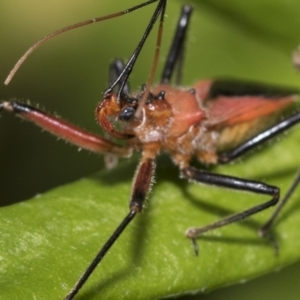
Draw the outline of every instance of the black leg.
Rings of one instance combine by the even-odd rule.
[[[100,263],[107,252],[113,245],[121,234],[126,228],[134,218],[136,214],[142,211],[144,202],[151,185],[155,167],[154,161],[149,158],[142,158],[142,160],[138,167],[134,180],[133,185],[131,198],[130,203],[130,211],[128,214],[114,232],[109,238],[95,257],[91,263],[85,271],[81,276],[67,296],[66,295],[65,300],[69,300],[73,299],[90,276],[99,263]]]
[[[175,66],[177,69],[177,73],[176,84],[180,84],[181,78],[183,61],[184,57],[184,51],[187,29],[190,21],[190,17],[192,12],[192,7],[189,5],[185,5],[182,10],[182,12],[178,22],[177,27],[167,58],[163,71],[161,79],[161,83],[169,83],[173,74]]]
[[[227,163],[233,160],[259,145],[264,142],[272,138],[282,132],[288,129],[296,124],[300,122],[300,113],[298,112],[279,123],[275,125],[247,141],[231,151],[225,153],[221,153],[218,158],[218,162],[221,163]]]
[[[300,183],[300,170],[298,170],[297,174],[290,187],[286,194],[284,196],[280,203],[277,207],[275,211],[267,222],[263,225],[259,231],[259,234],[263,237],[267,239],[274,247],[277,253],[278,249],[278,248],[277,244],[270,231],[273,224],[276,219],[283,208],[287,203]]]
[[[191,238],[194,243],[196,254],[198,251],[197,246],[195,242],[195,238],[205,232],[239,221],[259,212],[270,207],[274,205],[278,202],[280,194],[279,188],[256,181],[242,179],[235,177],[217,174],[208,173],[191,167],[188,167],[182,170],[182,174],[187,178],[200,183],[237,190],[246,191],[258,194],[268,195],[271,196],[271,199],[263,203],[241,212],[227,217],[221,220],[207,226],[199,228],[191,228],[187,230],[186,235]]]

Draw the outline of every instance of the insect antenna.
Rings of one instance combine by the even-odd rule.
[[[157,16],[160,15],[160,19],[158,31],[157,35],[156,46],[153,60],[151,69],[145,86],[145,90],[142,98],[135,114],[136,118],[140,114],[141,110],[145,103],[149,93],[149,86],[151,86],[153,81],[157,66],[159,57],[161,44],[163,29],[164,18],[166,6],[166,0],[165,1],[161,1],[158,5]]]
[[[160,23],[158,31],[156,46],[154,58],[151,69],[150,74],[147,81],[146,87],[146,91],[140,103],[139,107],[142,107],[147,97],[147,92],[148,88],[147,87],[151,85],[157,66],[160,48],[162,35],[163,23],[167,0],[160,0],[141,39],[133,53],[126,64],[123,70],[118,77],[104,93],[104,95],[111,93],[114,87],[119,84],[120,86],[117,94],[117,98],[119,99],[128,80],[128,78],[131,73],[135,63],[151,31],[159,16],[160,16]],[[138,115],[139,108],[136,113]]]
[[[4,83],[6,85],[8,85],[17,71],[30,54],[45,42],[54,37],[70,30],[88,25],[121,16],[139,9],[153,3],[159,1],[157,0],[149,0],[145,2],[124,10],[118,12],[103,16],[98,17],[88,20],[73,24],[66,27],[60,29],[46,36],[37,42],[26,51],[23,55],[17,62],[7,77]],[[166,1],[162,1],[160,2],[164,2]]]

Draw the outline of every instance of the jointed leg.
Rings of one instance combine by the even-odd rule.
[[[131,198],[130,199],[130,206],[129,204],[130,211],[128,214],[114,232],[103,246],[84,273],[82,274],[80,278],[70,292],[66,297],[65,300],[69,300],[73,299],[83,285],[103,258],[107,252],[136,215],[138,213],[142,211],[144,202],[151,185],[155,167],[155,164],[153,160],[149,158],[143,158],[139,165],[134,179]]]
[[[300,170],[299,170],[289,189],[285,195],[284,196],[280,203],[277,207],[275,211],[267,222],[260,228],[259,233],[260,235],[270,241],[270,243],[274,246],[276,250],[278,249],[277,244],[272,235],[270,231],[271,227],[281,211],[291,197],[294,192],[299,185],[300,183]]]
[[[246,191],[258,194],[268,195],[272,198],[266,202],[262,203],[244,211],[227,217],[219,221],[204,227],[198,228],[191,228],[187,230],[186,235],[191,238],[194,243],[196,254],[198,250],[195,242],[195,238],[205,232],[239,221],[259,212],[269,207],[274,205],[278,202],[280,194],[279,188],[256,181],[242,179],[235,177],[217,174],[208,173],[191,167],[187,167],[182,170],[182,174],[187,178],[197,182],[200,182],[205,184],[228,188],[236,190]]]
[[[298,112],[277,124],[268,129],[256,136],[250,139],[236,148],[229,152],[219,154],[218,163],[227,163],[237,158],[245,153],[250,150],[270,139],[300,122],[300,113]],[[282,209],[291,197],[291,196],[295,189],[299,186],[300,182],[300,171],[299,171],[291,186],[289,190],[280,203],[276,210],[272,216],[262,227],[259,232],[259,234],[269,240],[275,249],[275,253],[279,250],[276,242],[270,233],[270,229],[275,220]]]
[[[127,157],[131,155],[131,149],[124,148],[110,141],[99,136],[86,131],[55,116],[53,116],[31,106],[14,101],[4,102],[0,103],[0,111],[3,109],[9,112],[13,112],[18,116],[33,123],[51,133],[81,148],[98,153],[111,153],[123,157]]]

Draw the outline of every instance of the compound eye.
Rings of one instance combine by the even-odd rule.
[[[129,106],[125,107],[124,107],[121,111],[119,115],[119,119],[122,121],[128,121],[133,117],[135,113],[135,109],[133,107]]]

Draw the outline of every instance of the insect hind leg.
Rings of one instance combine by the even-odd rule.
[[[245,142],[229,152],[221,153],[218,158],[218,162],[223,164],[228,163],[237,158],[261,144],[271,139],[279,134],[300,123],[300,113],[297,112],[279,123],[269,128],[263,132]],[[273,224],[279,213],[283,208],[291,197],[293,193],[300,183],[300,169],[288,191],[283,198],[274,213],[268,221],[263,225],[259,231],[259,235],[267,239],[271,243],[274,248],[276,254],[278,251],[278,246],[275,240],[270,231]]]
[[[275,221],[278,217],[279,213],[281,212],[283,208],[292,196],[298,186],[299,186],[300,182],[300,169],[299,169],[291,185],[273,214],[271,216],[267,222],[261,227],[259,231],[259,235],[266,239],[272,244],[275,249],[275,254],[277,254],[278,250],[278,246],[271,232],[271,228]]]
[[[277,204],[279,200],[280,195],[280,191],[278,187],[269,185],[258,181],[249,180],[231,176],[210,173],[190,167],[185,167],[182,171],[183,176],[196,182],[236,190],[245,191],[253,193],[271,196],[271,199],[258,205],[252,207],[241,212],[231,215],[227,217],[209,225],[202,227],[197,227],[189,228],[186,232],[186,236],[192,240],[194,246],[195,254],[198,255],[198,247],[196,243],[196,238],[205,232],[207,232],[230,224],[244,219]]]

